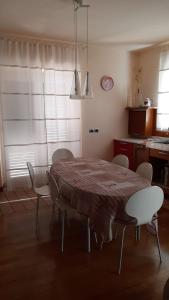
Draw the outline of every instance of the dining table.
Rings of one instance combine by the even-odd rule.
[[[128,200],[134,193],[151,185],[149,181],[135,172],[131,170],[105,160],[94,158],[75,158],[72,160],[67,160],[57,161],[52,164],[50,171],[58,182],[67,183],[67,189],[62,183],[64,197],[77,212],[90,218],[90,226],[92,230],[100,235],[104,241],[110,241],[112,238],[112,223],[117,218],[129,218],[125,213],[125,205]]]

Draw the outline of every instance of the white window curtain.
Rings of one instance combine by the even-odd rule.
[[[163,48],[160,55],[160,61],[159,80],[158,99],[158,105],[157,103],[158,108],[157,113],[157,130],[166,131],[168,131],[169,129],[169,45]]]
[[[73,153],[75,157],[81,156],[81,104],[79,100],[75,101],[69,99],[73,75],[74,61],[74,50],[72,46],[64,44],[47,44],[43,42],[0,38],[0,85],[1,107],[1,120],[3,135],[3,152],[4,171],[8,190],[13,190],[19,187],[28,187],[30,182],[26,165],[27,160],[31,162],[35,169],[36,174],[40,184],[45,183],[45,172],[50,165],[53,152],[57,149],[62,147],[70,149]]]

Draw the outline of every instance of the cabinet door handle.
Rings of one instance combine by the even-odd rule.
[[[129,150],[125,148],[120,148],[120,152],[121,151],[127,152]]]
[[[136,146],[136,150],[141,149],[145,149],[145,146],[143,145],[139,145],[141,146]]]
[[[129,143],[125,142],[120,142],[121,145],[127,145]]]

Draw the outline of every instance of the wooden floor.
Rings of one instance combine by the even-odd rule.
[[[65,240],[65,251],[62,255],[59,250],[60,240],[58,224],[51,235],[49,227],[51,207],[50,200],[41,201],[40,214],[39,218],[40,222],[40,239],[37,241],[34,230],[35,200],[20,202],[10,202],[11,199],[15,200],[20,196],[24,197],[20,190],[20,195],[4,194],[0,193],[0,207],[1,211],[0,222],[0,299],[7,300],[29,299],[31,300],[38,299],[79,300],[112,299],[161,300],[163,287],[169,275],[169,210],[166,208],[162,208],[160,214],[160,222],[159,229],[163,259],[163,263],[160,266],[158,254],[154,237],[147,232],[146,228],[143,228],[140,242],[136,242],[134,238],[134,230],[130,228],[127,232],[124,251],[124,261],[121,276],[117,275],[117,260],[119,248],[119,240],[105,244],[102,251],[98,250],[92,239],[92,253],[88,254],[85,249],[86,244],[85,235],[86,237],[85,227],[81,225],[77,219],[71,221],[71,227],[66,227]]]

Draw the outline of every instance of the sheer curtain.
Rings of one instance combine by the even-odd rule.
[[[45,171],[51,163],[52,153],[58,148],[64,147],[70,149],[76,157],[81,155],[81,105],[79,100],[75,101],[69,99],[73,75],[74,61],[74,50],[71,45],[63,44],[50,44],[43,42],[0,38],[0,84],[1,106],[1,120],[3,135],[2,141],[3,141],[2,153],[4,165],[4,172],[8,189],[14,189],[21,186],[26,188],[30,183],[26,163],[29,160],[35,168],[40,184],[44,183],[45,179]]]
[[[157,121],[157,129],[160,130],[168,131],[169,129],[169,45],[164,47],[163,46],[160,56],[160,61],[159,80],[158,99]]]

